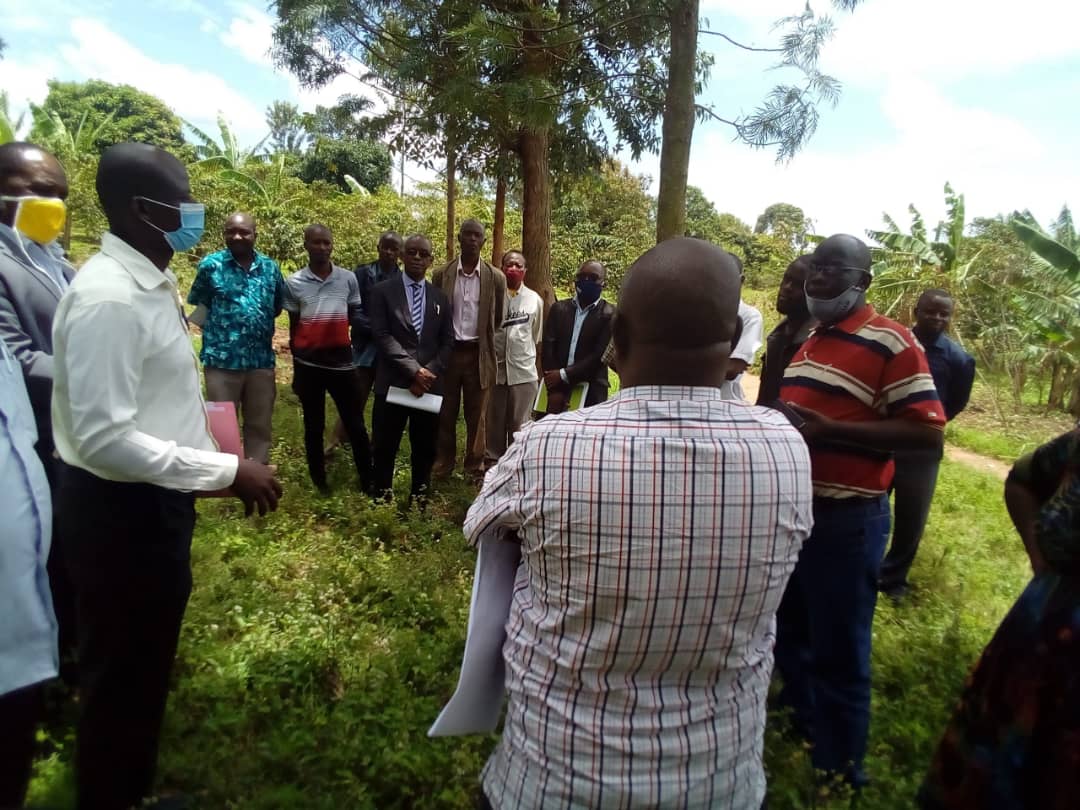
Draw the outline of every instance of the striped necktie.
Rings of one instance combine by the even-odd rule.
[[[413,325],[418,337],[421,331],[423,311],[422,286],[420,282],[410,282],[411,294],[411,316]]]

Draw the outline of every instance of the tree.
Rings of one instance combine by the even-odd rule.
[[[802,82],[794,85],[777,85],[756,110],[737,119],[724,118],[712,109],[695,105],[695,98],[707,76],[711,58],[698,53],[697,44],[699,33],[698,0],[670,0],[664,8],[668,16],[670,33],[660,166],[660,184],[658,196],[657,241],[682,234],[685,227],[687,178],[693,129],[696,117],[708,117],[731,126],[739,140],[756,148],[776,147],[778,160],[791,159],[817,130],[819,104],[835,104],[839,96],[839,82],[817,69],[821,47],[832,36],[834,29],[829,17],[816,17],[808,2],[802,14],[780,20],[775,27],[783,33],[778,46],[761,48],[744,45],[722,32],[710,31],[699,32],[721,37],[732,46],[746,50],[781,55],[778,67],[795,69],[801,74]],[[833,0],[833,6],[851,11],[861,0]]]
[[[304,124],[304,119],[296,105],[289,102],[279,100],[272,103],[266,110],[266,124],[270,131],[269,137],[270,143],[274,151],[298,156],[305,150],[310,139],[310,135]]]
[[[45,121],[55,114],[71,132],[78,128],[85,117],[85,125],[95,132],[91,147],[94,153],[99,155],[109,145],[126,141],[135,141],[155,145],[176,153],[184,147],[181,121],[166,104],[156,97],[128,85],[115,85],[99,80],[90,80],[82,83],[48,80],[48,93],[41,107],[46,115],[40,121]],[[39,127],[39,119],[37,115],[29,136],[36,141],[43,136]]]
[[[759,217],[755,225],[754,232],[758,234],[771,234],[790,244],[792,251],[798,253],[805,250],[808,240],[808,236],[813,230],[813,224],[810,219],[806,217],[802,209],[794,205],[780,202],[770,205]]]
[[[0,144],[11,142],[17,140],[25,119],[25,111],[20,114],[18,118],[12,119],[10,112],[10,104],[9,97],[6,91],[0,91]]]
[[[337,140],[321,137],[316,140],[314,147],[302,158],[297,175],[306,182],[322,180],[335,185],[344,191],[349,191],[351,187],[345,177],[352,177],[362,187],[368,191],[373,191],[382,186],[391,184],[391,157],[385,145],[370,140]]]
[[[635,156],[658,145],[654,125],[662,109],[664,77],[659,61],[665,46],[661,35],[666,23],[653,9],[627,0],[592,3],[563,0],[483,0],[479,3],[447,0],[434,4],[415,0],[389,5],[369,0],[346,0],[330,7],[318,0],[277,0],[276,58],[307,84],[319,85],[348,72],[389,92],[393,89],[427,113],[423,120],[406,119],[405,126],[422,138],[431,136],[434,121],[452,159],[481,152],[493,155],[505,144],[516,155],[522,184],[524,249],[529,267],[529,285],[551,300],[551,177],[565,165],[583,166],[583,158],[596,162],[613,144],[626,147]]]

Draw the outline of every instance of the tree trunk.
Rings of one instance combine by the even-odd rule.
[[[497,182],[495,200],[494,221],[492,231],[492,258],[491,263],[497,267],[501,267],[501,262],[504,251],[504,236],[505,216],[506,194],[507,186],[505,173],[500,172]]]
[[[660,160],[656,236],[657,243],[670,238],[684,235],[686,224],[686,193],[690,154],[695,117],[695,82],[698,27],[699,0],[673,0],[670,15],[671,30],[670,39],[671,47],[662,131],[662,142]]]
[[[446,218],[446,260],[448,261],[456,255],[455,241],[456,177],[456,145],[448,134],[446,146],[446,169],[447,191]]]
[[[1080,370],[1072,369],[1072,378],[1070,382],[1071,393],[1069,405],[1069,413],[1080,420]]]
[[[538,128],[521,132],[520,153],[523,183],[523,249],[527,266],[526,284],[540,295],[545,303],[545,311],[555,301],[551,273],[550,230],[552,192],[549,162],[550,131],[546,128]]]
[[[1067,370],[1059,360],[1054,360],[1051,365],[1051,371],[1050,390],[1047,402],[1047,410],[1064,410],[1065,395],[1066,389],[1066,372]]]

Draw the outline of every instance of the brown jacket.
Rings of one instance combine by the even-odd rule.
[[[480,276],[480,298],[478,312],[479,359],[481,387],[486,389],[496,385],[497,365],[494,343],[495,332],[503,327],[506,292],[506,279],[502,272],[481,258],[478,269]],[[459,259],[456,257],[448,263],[436,269],[432,277],[432,283],[442,289],[453,306],[455,286]]]

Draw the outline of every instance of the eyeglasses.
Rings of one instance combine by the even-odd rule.
[[[429,258],[434,254],[430,251],[414,248],[406,248],[404,252],[408,256],[412,257]]]
[[[808,276],[811,273],[819,273],[826,276],[835,277],[849,272],[870,273],[869,269],[845,265],[826,264],[810,263]]]

